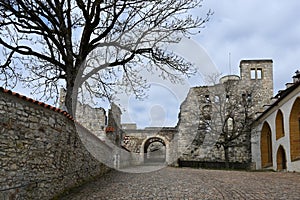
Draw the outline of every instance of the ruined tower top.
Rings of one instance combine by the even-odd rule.
[[[263,59],[261,60],[242,60],[240,63],[240,69],[241,85],[244,90],[248,90],[250,88],[255,88],[256,93],[258,94],[257,99],[258,100],[257,105],[260,104],[261,106],[269,104],[271,99],[273,96],[273,61],[270,59]]]

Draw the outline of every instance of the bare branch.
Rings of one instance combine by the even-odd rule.
[[[140,89],[135,78],[138,72],[137,68],[142,64],[148,67],[147,71],[156,70],[161,71],[161,77],[175,82],[180,80],[179,74],[189,75],[193,73],[193,66],[183,59],[170,52],[166,52],[162,47],[164,44],[177,43],[181,37],[187,37],[192,34],[196,34],[208,22],[211,15],[211,10],[202,18],[189,15],[191,10],[201,7],[203,0],[170,0],[164,1],[142,0],[123,0],[119,1],[113,0],[109,1],[97,0],[93,1],[71,0],[16,0],[14,1],[0,1],[0,44],[5,50],[3,54],[6,60],[2,62],[1,70],[3,74],[1,80],[6,84],[10,81],[9,77],[13,77],[17,80],[24,81],[35,88],[37,92],[44,92],[47,97],[53,98],[52,92],[57,90],[55,84],[62,84],[67,89],[66,100],[67,107],[71,112],[73,98],[77,98],[77,91],[73,95],[74,87],[79,87],[83,83],[90,93],[94,93],[96,97],[111,96],[116,91],[113,85],[120,86],[120,80],[126,81],[128,86],[136,96],[143,94],[143,89],[147,88],[143,77],[139,80],[143,85]],[[99,58],[104,61],[93,67],[84,65],[93,53],[98,50],[103,52]],[[112,78],[115,82],[101,77],[101,71],[108,68],[108,73],[113,67],[123,72],[115,73],[116,77]],[[95,81],[96,76],[100,84],[89,85],[89,78]],[[19,76],[19,74],[25,74],[31,78]],[[78,86],[76,82],[77,78],[81,80]],[[102,89],[96,90],[92,88],[97,86]],[[14,67],[17,62],[20,68]],[[13,64],[13,60],[18,61]],[[64,79],[64,83],[59,81]],[[121,73],[123,77],[119,77]]]

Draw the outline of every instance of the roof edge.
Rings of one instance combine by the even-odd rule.
[[[245,59],[243,60],[242,61],[241,59],[240,64],[251,63],[265,63],[265,62],[269,63],[273,63],[273,60],[271,59]]]

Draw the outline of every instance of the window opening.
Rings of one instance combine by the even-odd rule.
[[[251,69],[251,79],[256,79],[256,74],[255,69]]]
[[[257,72],[257,77],[255,78],[259,79],[262,79],[262,69],[257,69],[256,74]]]

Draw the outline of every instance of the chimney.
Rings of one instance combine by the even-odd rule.
[[[300,81],[300,73],[298,69],[295,73],[297,75],[293,76],[293,83],[296,83]]]

